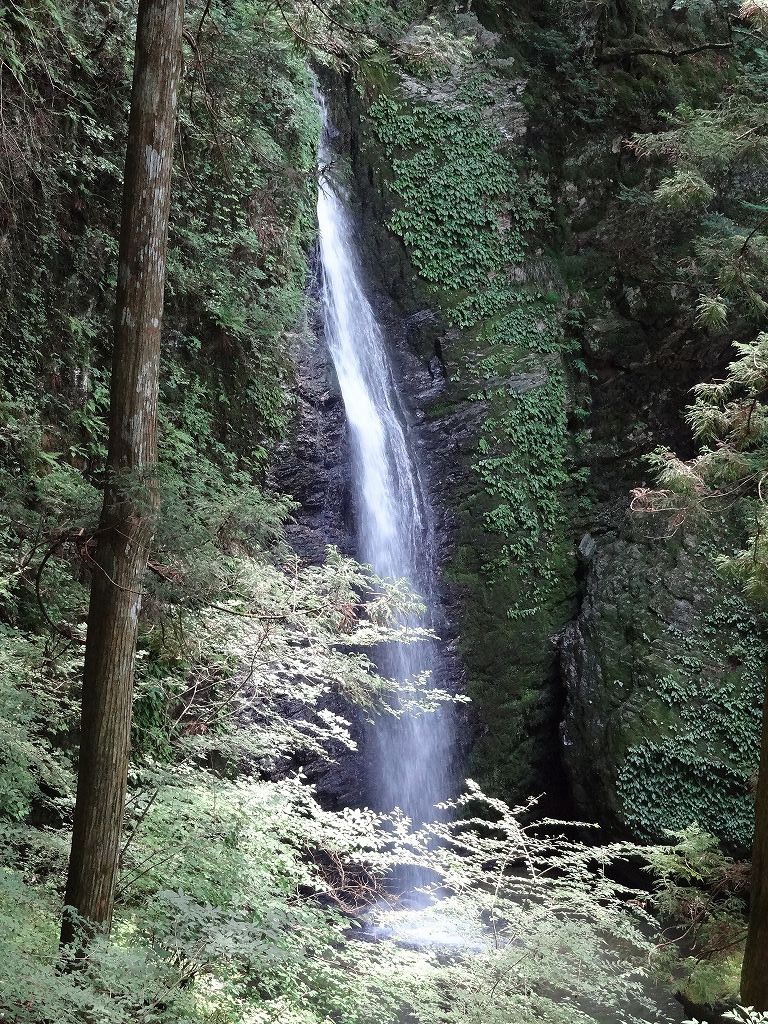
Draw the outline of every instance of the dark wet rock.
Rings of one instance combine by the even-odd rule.
[[[331,364],[322,345],[313,339],[304,341],[295,356],[296,370],[296,403],[292,430],[276,461],[274,476],[277,488],[292,496],[298,505],[288,529],[288,541],[303,558],[314,564],[323,562],[328,545],[337,546],[343,553],[352,553],[351,526],[351,494],[347,432],[343,406]]]
[[[725,1024],[725,1022],[733,1019],[730,1015],[737,1005],[733,1002],[719,1002],[714,1005],[703,1004],[693,1001],[682,992],[677,994],[677,998],[689,1017],[697,1021],[708,1022],[708,1024]]]

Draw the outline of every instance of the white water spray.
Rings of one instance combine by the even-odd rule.
[[[406,580],[427,606],[417,625],[432,627],[436,599],[434,531],[405,406],[400,397],[387,341],[370,302],[364,282],[347,193],[333,175],[333,133],[324,99],[318,96],[324,123],[318,158],[321,173],[317,207],[322,277],[322,305],[325,336],[337,375],[348,422],[357,513],[355,528],[358,558],[370,564],[379,576]],[[373,804],[384,811],[398,806],[419,823],[432,818],[435,803],[450,796],[450,765],[453,743],[452,715],[449,709],[394,719],[384,715],[376,725],[374,778],[368,780]],[[434,677],[441,662],[435,641],[391,645],[381,668],[392,677],[403,682],[427,671]]]

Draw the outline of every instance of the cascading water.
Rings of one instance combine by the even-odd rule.
[[[383,577],[405,578],[427,608],[417,625],[432,627],[438,605],[434,530],[406,406],[399,393],[389,346],[367,294],[347,190],[333,175],[334,135],[324,98],[317,95],[324,123],[318,154],[320,174],[317,206],[322,280],[321,291],[324,334],[337,375],[349,430],[355,498],[357,555]],[[371,803],[379,809],[401,808],[418,824],[433,818],[434,805],[454,793],[451,768],[456,738],[450,704],[439,712],[393,719],[383,715],[376,724],[374,776],[370,781]],[[430,880],[417,870],[402,871],[397,878],[408,898],[404,905],[375,916],[368,936],[383,936],[407,945],[479,953],[498,944],[497,932],[469,928],[464,918],[447,915],[439,902],[419,898],[418,887]],[[401,682],[425,672],[439,674],[444,659],[436,641],[394,645],[380,667]]]
[[[406,409],[399,394],[387,341],[366,293],[347,191],[332,175],[334,135],[323,96],[318,96],[324,122],[318,157],[320,172],[317,208],[322,279],[322,312],[325,336],[339,382],[350,434],[353,484],[355,491],[357,556],[383,577],[405,580],[422,599],[427,611],[413,624],[432,628],[437,605],[434,530]],[[372,803],[380,809],[402,808],[417,823],[432,819],[434,805],[450,795],[453,734],[450,706],[431,713],[381,718],[375,728],[374,778],[368,780]],[[435,640],[390,645],[381,667],[390,677],[404,682],[428,671],[433,681],[442,660]]]

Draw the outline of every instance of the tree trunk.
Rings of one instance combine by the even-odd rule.
[[[107,480],[93,566],[83,683],[80,751],[74,825],[65,903],[93,925],[107,929],[111,925],[128,767],[136,639],[142,589],[158,501],[155,479],[158,381],[174,132],[181,63],[183,0],[139,0],[133,84],[126,158],[115,317]],[[73,919],[65,912],[61,940],[65,946],[74,940]]]
[[[767,689],[763,718],[759,775],[755,801],[755,832],[753,850],[749,925],[741,981],[741,998],[744,1005],[751,1006],[760,1011],[768,1011],[768,693]]]

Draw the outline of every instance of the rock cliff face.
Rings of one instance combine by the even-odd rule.
[[[751,777],[754,767],[754,736],[760,721],[762,666],[750,610],[737,593],[714,574],[708,539],[686,533],[665,544],[650,540],[628,524],[625,531],[596,540],[587,533],[580,544],[586,579],[577,617],[566,626],[561,644],[563,673],[568,696],[562,732],[565,758],[579,809],[593,814],[613,830],[651,839],[666,829],[684,828],[694,821],[742,851],[749,846],[751,831]]]
[[[561,732],[563,756],[578,814],[599,821],[616,833],[651,839],[695,821],[743,852],[749,847],[763,675],[761,625],[734,585],[721,578],[714,567],[717,553],[739,544],[739,525],[726,513],[721,523],[690,522],[670,536],[663,525],[630,514],[630,489],[653,483],[643,457],[662,444],[684,454],[692,449],[683,414],[693,385],[718,373],[727,357],[728,340],[704,333],[692,317],[690,293],[659,273],[686,242],[639,210],[630,210],[621,199],[621,187],[642,183],[647,172],[620,142],[637,130],[629,110],[612,129],[582,136],[584,149],[567,151],[557,170],[559,210],[568,227],[562,238],[564,263],[578,259],[581,318],[579,329],[582,357],[590,378],[586,442],[581,455],[589,471],[588,505],[575,525],[580,567],[578,612],[560,634],[561,677],[566,698]]]
[[[643,456],[659,445],[690,446],[682,415],[690,387],[722,366],[728,339],[707,336],[695,325],[689,295],[672,281],[658,281],[658,263],[673,259],[680,241],[622,201],[621,191],[648,175],[621,140],[656,123],[657,111],[689,85],[675,70],[658,85],[654,106],[636,101],[643,83],[612,67],[595,73],[593,91],[605,108],[598,119],[554,128],[553,103],[545,88],[561,89],[551,68],[525,66],[531,54],[519,49],[511,73],[507,59],[515,29],[496,24],[493,33],[467,14],[451,29],[474,38],[472,64],[440,89],[395,65],[373,79],[361,73],[328,83],[349,163],[369,277],[393,343],[437,514],[444,561],[444,632],[462,658],[452,684],[465,683],[474,705],[465,729],[470,773],[508,800],[546,791],[555,804],[622,834],[652,837],[696,819],[737,848],[748,844],[761,670],[752,611],[714,571],[713,554],[734,531],[734,524],[662,538],[628,513],[630,489],[648,482]],[[333,383],[315,352],[301,362],[299,472],[287,486],[304,504],[296,535],[311,548],[322,536],[347,545],[344,509],[349,510],[341,465],[343,422]]]
[[[278,457],[275,474],[277,487],[294,498],[299,505],[288,529],[288,539],[299,554],[310,562],[319,563],[324,560],[326,547],[332,544],[348,555],[352,551],[351,528],[351,488],[348,476],[349,454],[347,432],[342,400],[331,364],[322,340],[320,323],[312,317],[294,352],[296,372],[293,428]],[[314,282],[309,287],[308,300],[313,303],[317,289]]]
[[[461,162],[462,133],[474,147],[484,147],[485,100],[480,99],[466,126],[450,98],[426,96],[409,81],[394,130],[405,132],[404,146],[388,144],[387,100],[400,94],[393,83],[361,92],[349,88],[351,165],[373,277],[403,319],[400,344],[406,369],[404,379],[416,411],[443,543],[446,614],[450,633],[456,633],[466,687],[473,701],[465,739],[471,750],[466,769],[491,790],[512,799],[545,790],[562,804],[567,789],[560,767],[557,727],[562,702],[555,635],[573,612],[575,557],[565,534],[566,517],[552,504],[545,525],[526,480],[544,488],[548,477],[565,480],[565,409],[553,403],[568,400],[563,357],[553,339],[560,334],[558,316],[535,293],[552,283],[553,268],[540,259],[526,268],[499,261],[514,295],[499,294],[490,300],[512,308],[501,339],[495,334],[495,318],[483,310],[457,315],[457,304],[466,301],[466,292],[437,291],[418,271],[423,254],[393,229],[398,214],[419,219],[420,210],[439,221],[460,205],[465,178],[478,172],[481,192],[475,201],[485,203],[482,161],[493,151],[479,153],[480,167]],[[475,228],[467,228],[453,242],[426,234],[422,245],[455,244],[457,262],[471,264],[473,248],[509,231],[503,212]],[[441,151],[439,135],[418,139],[420,127],[408,119],[427,102],[447,116],[446,131],[460,133],[454,152]],[[400,194],[409,156],[421,150],[428,163],[407,199]],[[445,196],[430,194],[432,175],[440,172],[443,155],[448,163]],[[518,570],[509,571],[509,549],[518,545],[525,553]],[[516,102],[513,119],[516,139],[525,120]],[[533,449],[540,437],[544,451],[540,459]],[[523,446],[512,454],[516,430]],[[508,88],[516,96],[520,85],[514,79]],[[509,422],[519,409],[519,421]]]
[[[445,486],[455,475],[455,451],[463,433],[459,424],[431,420],[426,411],[445,391],[445,375],[439,349],[441,332],[435,312],[413,301],[413,284],[416,279],[404,250],[387,230],[383,190],[376,186],[374,176],[382,170],[360,157],[360,121],[362,112],[349,79],[326,75],[322,84],[332,113],[331,120],[337,135],[336,146],[346,164],[370,298],[391,349],[394,370],[409,418],[409,431],[431,498],[441,562],[446,562],[453,532],[451,504],[445,500]],[[305,560],[321,562],[327,545],[337,546],[343,553],[355,556],[355,498],[350,473],[350,452],[343,402],[316,306],[319,299],[319,267],[308,284],[308,306],[313,312],[295,352],[296,396],[293,427],[276,463],[275,485],[294,498],[298,506],[287,532],[290,543]],[[351,721],[358,749],[354,752],[335,750],[336,764],[314,761],[302,766],[327,805],[342,807],[366,803],[366,780],[371,778],[372,740],[370,723],[360,711],[336,698],[333,709]],[[442,638],[441,686],[452,692],[464,691],[463,670],[456,651],[457,611],[451,591],[443,587],[433,626]],[[454,774],[462,772],[478,723],[458,708],[462,723],[455,757]]]

